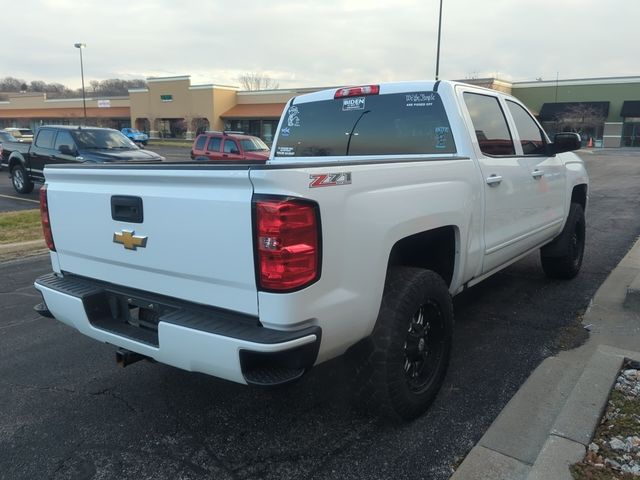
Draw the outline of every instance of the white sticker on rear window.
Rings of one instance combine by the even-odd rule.
[[[413,93],[405,95],[406,99],[406,107],[430,107],[436,99],[436,95],[433,93]]]
[[[281,147],[277,147],[276,154],[278,156],[294,156],[295,154],[294,147],[287,146],[283,146]]]
[[[436,137],[436,141],[435,148],[438,149],[442,149],[447,148],[447,135],[449,132],[449,127],[436,127],[435,130]]]
[[[353,98],[347,98],[343,99],[342,110],[343,111],[364,110],[365,106],[365,97],[357,97]]]
[[[288,117],[287,121],[288,127],[299,127],[300,125],[299,109],[297,106],[293,106],[289,108],[288,113]]]

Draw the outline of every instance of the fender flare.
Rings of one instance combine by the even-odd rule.
[[[13,167],[17,164],[21,164],[24,169],[28,172],[30,171],[27,167],[25,158],[19,153],[17,152],[13,152],[9,157],[8,162],[7,160],[9,174],[10,173]]]

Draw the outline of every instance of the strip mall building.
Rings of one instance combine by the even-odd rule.
[[[281,89],[258,91],[241,91],[236,87],[211,84],[203,85],[192,85],[189,76],[157,77],[147,79],[148,88],[129,90],[129,97],[91,98],[86,99],[87,124],[119,129],[130,125],[149,133],[152,138],[170,137],[192,139],[197,133],[207,130],[237,130],[261,137],[269,144],[273,139],[279,118],[288,99],[301,94],[316,91],[322,88]],[[582,134],[584,141],[595,147],[640,147],[640,76],[524,82],[509,82],[497,79],[476,79],[464,81],[511,93],[525,103],[536,115],[549,133],[560,131],[577,131]],[[13,127],[35,127],[45,124],[76,124],[82,121],[84,114],[83,99],[47,99],[45,93],[9,94],[8,100],[0,102],[0,128]]]

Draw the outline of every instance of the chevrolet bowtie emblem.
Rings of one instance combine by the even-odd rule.
[[[132,250],[137,250],[137,246],[142,248],[146,247],[148,236],[135,236],[135,231],[123,230],[119,232],[114,233],[113,238],[113,242],[121,244],[127,249]]]

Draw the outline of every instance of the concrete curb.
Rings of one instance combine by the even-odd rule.
[[[42,238],[37,240],[0,245],[0,261],[4,261],[27,255],[32,255],[42,253],[46,253],[48,250],[45,242]]]
[[[640,274],[635,278],[627,289],[626,297],[625,298],[624,307],[630,309],[635,309],[636,311],[640,311]]]
[[[635,310],[636,312],[640,312],[640,273],[638,273],[630,284],[627,289],[624,303],[624,307],[631,310]],[[622,263],[632,268],[635,267],[640,268],[640,249],[634,247],[624,258]]]
[[[606,405],[609,394],[625,359],[637,360],[640,356],[640,352],[632,352],[601,345],[590,359],[572,392],[557,418],[549,436],[526,478],[528,480],[546,480],[552,478],[556,480],[572,480],[568,467],[572,464],[581,461],[584,457]]]
[[[604,409],[611,389],[625,358],[640,361],[640,352],[636,351],[640,342],[640,302],[636,305],[635,300],[640,298],[640,238],[597,291],[582,322],[592,331],[589,340],[581,347],[545,359],[535,370],[510,401],[452,476],[450,480],[555,480],[572,479],[568,466],[582,460]]]

